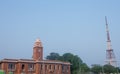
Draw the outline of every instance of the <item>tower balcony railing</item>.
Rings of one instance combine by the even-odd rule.
[[[12,72],[16,70],[17,69],[9,69],[7,70]]]

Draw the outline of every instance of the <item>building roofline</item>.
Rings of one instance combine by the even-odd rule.
[[[44,63],[55,64],[59,64],[70,65],[70,63],[69,62],[65,62],[57,60],[43,60],[39,61],[39,60],[36,61],[32,59],[6,59],[6,58],[2,60],[1,59],[0,63],[4,62],[8,62],[19,63],[19,62],[26,63]]]

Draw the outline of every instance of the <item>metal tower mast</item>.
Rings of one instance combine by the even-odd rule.
[[[111,45],[110,35],[109,32],[107,20],[107,17],[105,16],[106,27],[107,37],[107,44],[106,57],[106,63],[113,66],[117,67],[117,61],[116,61],[114,53],[112,48]]]

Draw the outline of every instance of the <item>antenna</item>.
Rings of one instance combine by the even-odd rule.
[[[110,42],[111,42],[109,32],[107,20],[107,17],[105,16],[106,27],[107,37],[107,41]]]
[[[106,60],[107,64],[111,65],[116,67],[117,65],[117,61],[116,63],[115,56],[113,50],[111,46],[111,43],[110,36],[108,27],[107,18],[105,15],[106,28],[107,36],[107,45],[106,56]]]

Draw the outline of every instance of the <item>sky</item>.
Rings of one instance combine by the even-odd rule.
[[[106,33],[105,20],[105,16],[107,16],[108,23],[110,32],[110,34],[112,45],[116,58],[119,64],[120,56],[120,44],[119,46],[120,38],[120,20],[119,22],[120,16],[120,0],[68,0],[18,0],[0,0],[0,59],[8,58],[12,58],[21,59],[21,58],[30,59],[32,58],[33,46],[35,42],[35,40],[39,37],[42,42],[44,49],[44,58],[52,52],[55,52],[60,54],[61,55],[65,53],[73,53],[74,55],[78,55],[83,61],[84,62],[90,66],[90,65],[95,64],[99,64],[103,65],[105,62],[106,58],[107,40]]]

